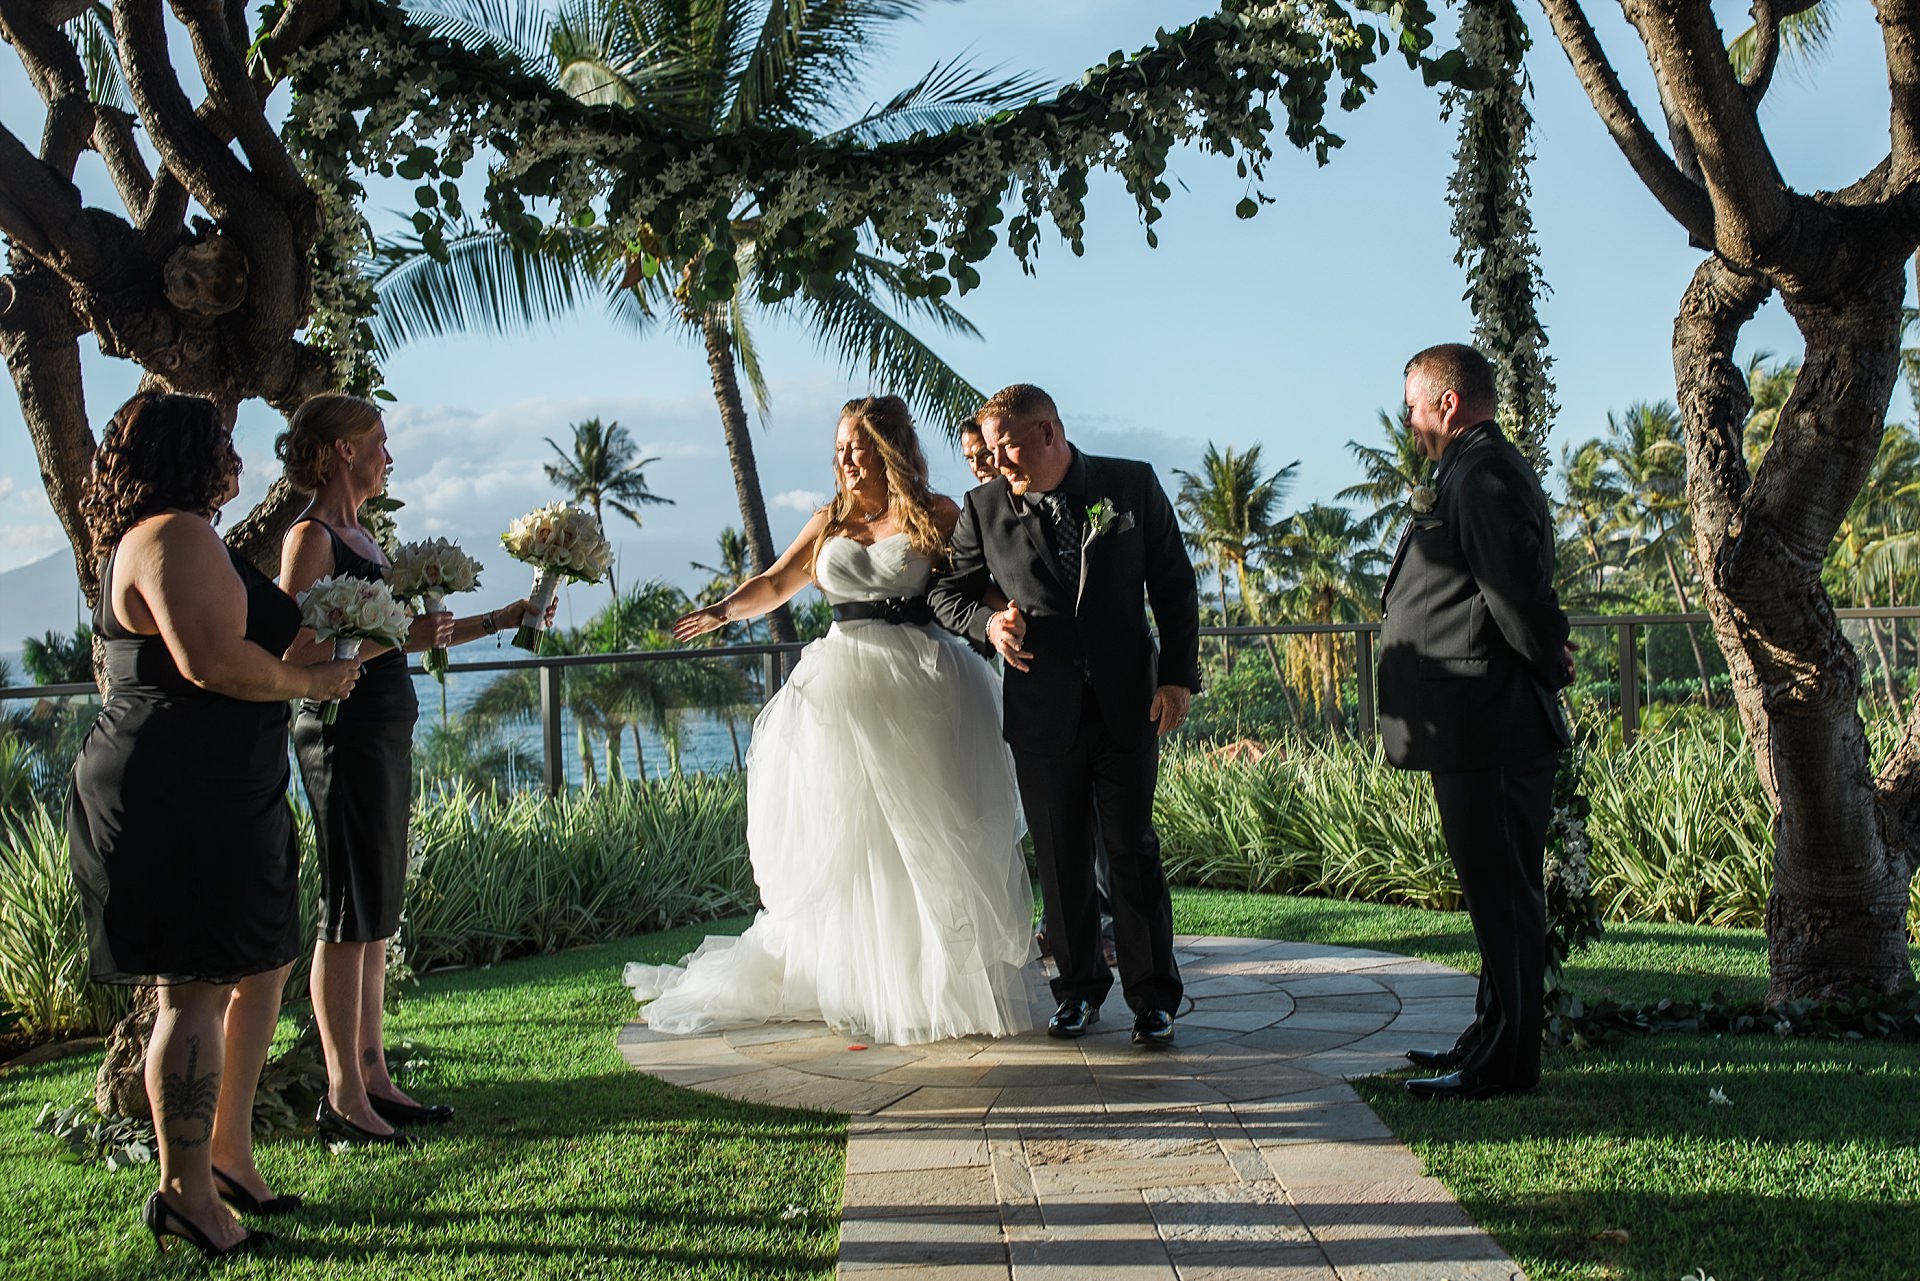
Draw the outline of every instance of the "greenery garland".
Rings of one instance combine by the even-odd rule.
[[[1358,0],[1351,11],[1332,0],[1235,0],[1130,56],[1114,55],[1055,96],[962,128],[878,145],[781,129],[707,135],[654,118],[641,108],[579,104],[499,50],[460,46],[415,23],[389,0],[347,0],[339,27],[283,69],[295,92],[287,141],[324,205],[325,231],[315,251],[316,309],[308,339],[332,351],[348,381],[364,385],[373,377],[363,320],[372,302],[360,265],[371,243],[358,211],[367,172],[418,180],[414,226],[429,254],[444,255],[447,231],[463,217],[459,181],[482,145],[494,156],[485,185],[485,219],[530,249],[565,229],[603,223],[644,271],[670,262],[687,270],[681,288],[692,306],[729,298],[739,279],[727,227],[739,218],[757,219],[762,301],[773,302],[843,273],[864,239],[899,257],[907,292],[935,297],[978,285],[977,264],[1004,243],[1030,271],[1046,221],[1080,253],[1088,175],[1096,167],[1119,173],[1135,200],[1150,245],[1166,198],[1170,151],[1186,142],[1231,160],[1249,185],[1235,212],[1250,218],[1273,199],[1260,189],[1275,132],[1324,164],[1342,141],[1326,124],[1330,103],[1354,110],[1377,88],[1368,69],[1395,46],[1430,82],[1478,83],[1485,76],[1458,49],[1430,58],[1432,14],[1420,0]]]
[[[1546,470],[1545,440],[1557,410],[1546,335],[1537,313],[1538,300],[1546,293],[1529,207],[1532,118],[1525,101],[1532,88],[1523,63],[1531,38],[1513,0],[1466,0],[1458,32],[1460,50],[1487,75],[1479,84],[1458,83],[1443,96],[1443,118],[1460,112],[1460,131],[1448,196],[1454,212],[1452,229],[1459,245],[1455,261],[1465,268],[1478,345],[1496,359],[1500,408],[1509,433],[1539,470]]]

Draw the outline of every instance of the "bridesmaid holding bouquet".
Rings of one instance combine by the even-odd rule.
[[[353,697],[340,703],[330,724],[317,703],[303,705],[292,730],[295,750],[314,821],[322,884],[311,991],[328,1074],[328,1089],[315,1118],[322,1135],[354,1143],[406,1144],[409,1136],[395,1126],[450,1120],[451,1107],[417,1103],[392,1082],[385,1063],[382,1024],[388,941],[399,928],[405,886],[413,730],[418,708],[403,652],[370,643],[361,648],[362,677]],[[285,536],[280,587],[296,598],[328,575],[384,582],[391,568],[381,548],[359,523],[360,507],[383,490],[390,461],[385,424],[373,403],[354,397],[327,393],[304,402],[276,444],[289,482],[313,496],[309,505]],[[412,619],[404,649],[413,653],[459,644],[521,624],[529,604],[523,600],[464,619],[430,612]],[[295,662],[332,651],[305,627],[287,653]]]

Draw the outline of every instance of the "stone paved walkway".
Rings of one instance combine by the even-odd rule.
[[[1251,939],[1181,937],[1176,943],[1190,1005],[1178,1021],[1178,1048],[1155,1052],[1129,1045],[1130,1018],[1116,992],[1094,1032],[1076,1042],[1031,1034],[857,1050],[821,1024],[783,1024],[700,1037],[662,1036],[635,1022],[621,1032],[620,1047],[630,1064],[669,1082],[746,1101],[846,1112],[851,1118],[838,1275],[876,1281],[1525,1281],[1521,1272],[1346,1084],[1346,1079],[1403,1066],[1406,1047],[1443,1044],[1472,1018],[1473,978],[1433,963],[1358,949]],[[1053,1008],[1039,966],[1033,968],[1036,1012]]]

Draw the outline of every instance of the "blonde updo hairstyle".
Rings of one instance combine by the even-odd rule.
[[[946,545],[933,513],[933,496],[928,483],[928,467],[909,408],[900,396],[888,395],[854,399],[844,405],[839,418],[852,421],[864,437],[866,446],[880,456],[888,486],[888,511],[907,537],[910,544],[939,565],[945,561]],[[827,509],[828,519],[813,549],[814,564],[825,541],[850,525],[859,505],[836,468],[836,492]]]
[[[380,409],[368,400],[344,394],[330,393],[313,397],[301,404],[290,420],[288,430],[277,437],[274,450],[283,463],[285,477],[294,487],[311,494],[323,489],[332,476],[337,457],[332,445],[340,440],[358,440],[368,436],[381,421]]]

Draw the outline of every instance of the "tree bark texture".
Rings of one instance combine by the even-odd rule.
[[[1805,195],[1789,188],[1767,146],[1760,111],[1778,41],[1778,12],[1756,6],[1764,59],[1746,83],[1734,75],[1710,0],[1633,0],[1624,7],[1653,69],[1674,153],[1663,152],[1628,96],[1577,0],[1541,0],[1575,75],[1635,172],[1696,244],[1711,251],[1685,291],[1674,332],[1675,376],[1688,453],[1688,496],[1703,593],[1765,792],[1774,805],[1774,877],[1767,914],[1772,1001],[1834,997],[1861,985],[1886,991],[1912,979],[1905,934],[1909,888],[1920,851],[1920,704],[1909,708],[1902,738],[1876,775],[1860,716],[1861,666],[1820,581],[1821,567],[1852,501],[1870,474],[1896,379],[1905,264],[1920,243],[1920,19],[1914,0],[1878,0],[1891,90],[1887,158],[1842,192]],[[1741,443],[1751,397],[1733,353],[1740,330],[1774,291],[1778,292],[1806,343],[1802,368],[1765,455],[1750,472]]]

